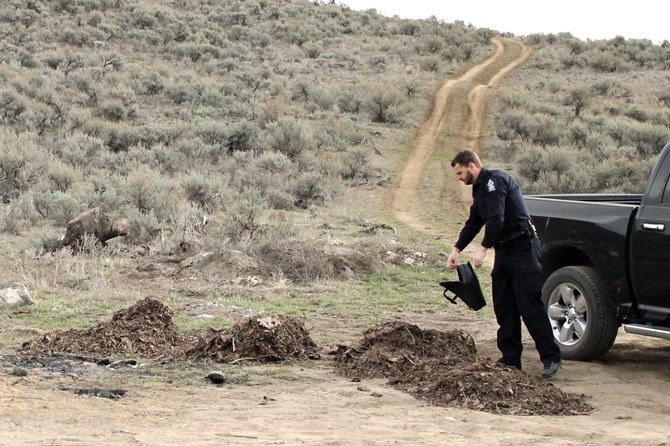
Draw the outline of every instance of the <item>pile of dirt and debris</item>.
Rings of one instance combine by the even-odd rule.
[[[427,400],[436,405],[459,407],[499,414],[522,415],[580,415],[590,413],[593,409],[586,401],[586,395],[565,393],[546,380],[516,369],[501,366],[488,358],[476,358],[472,363],[463,362],[459,363],[439,360],[432,360],[421,363],[407,375],[390,380],[391,384],[419,398]]]
[[[356,347],[341,347],[336,353],[336,361],[339,371],[349,377],[388,378],[390,384],[415,396],[441,406],[454,406],[500,414],[531,415],[572,415],[589,413],[592,409],[584,395],[564,393],[547,381],[518,370],[500,366],[488,358],[481,358],[476,355],[474,339],[462,331],[441,332],[434,330],[422,330],[417,326],[400,322],[390,322],[368,330]]]
[[[471,336],[460,330],[449,332],[442,332],[435,330],[422,330],[418,326],[401,322],[396,321],[386,323],[365,331],[363,340],[356,347],[349,347],[341,346],[336,354],[336,362],[338,367],[345,375],[353,377],[383,377],[390,378],[404,375],[408,371],[416,367],[416,364],[429,359],[436,359],[461,362],[474,359],[476,352],[475,343]]]
[[[78,353],[105,356],[123,354],[133,354],[145,358],[174,358],[183,356],[184,346],[190,346],[193,342],[191,338],[178,332],[173,322],[173,314],[171,310],[156,299],[147,297],[129,308],[116,312],[110,322],[104,322],[88,329],[79,330],[73,329],[47,334],[38,339],[26,342],[21,346],[21,353],[31,355],[50,355],[56,353]]]
[[[233,362],[243,360],[262,362],[273,362],[291,359],[319,359],[317,344],[313,342],[303,324],[300,320],[289,316],[275,316],[264,318],[253,318],[237,323],[231,330],[217,330],[211,329],[205,334],[201,336],[196,346],[186,353],[187,357],[194,359],[212,359],[218,362]]]
[[[219,362],[233,362],[243,360],[259,362],[275,362],[290,359],[319,359],[319,349],[310,337],[301,320],[288,316],[279,316],[263,318],[252,318],[236,324],[233,328],[218,330],[210,328],[207,333],[196,338],[181,334],[174,325],[172,311],[155,299],[145,298],[131,307],[117,312],[109,322],[101,323],[89,329],[57,331],[24,343],[20,351],[23,356],[39,356],[61,354],[81,354],[104,356],[131,354],[150,359],[212,359]]]

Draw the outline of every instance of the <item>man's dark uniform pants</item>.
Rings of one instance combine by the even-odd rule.
[[[522,341],[521,317],[533,340],[544,364],[561,359],[560,350],[554,340],[551,326],[547,319],[547,315],[541,299],[541,292],[543,283],[540,259],[540,242],[537,236],[511,242],[495,248],[495,262],[492,274],[492,290],[494,310],[499,327],[497,335],[497,345],[503,355],[502,363],[521,368]]]

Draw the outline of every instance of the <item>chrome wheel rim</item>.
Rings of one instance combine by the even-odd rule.
[[[548,301],[547,312],[556,341],[565,346],[571,346],[576,344],[580,341],[587,329],[588,321],[588,306],[583,292],[575,285],[571,283],[561,283],[552,292]]]

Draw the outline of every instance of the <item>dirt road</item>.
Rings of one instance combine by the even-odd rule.
[[[621,334],[610,353],[598,362],[567,362],[554,382],[561,390],[588,395],[596,411],[584,416],[504,416],[461,409],[430,406],[386,384],[386,380],[353,381],[335,373],[327,361],[248,369],[239,380],[219,387],[203,381],[203,366],[175,363],[158,371],[141,365],[130,377],[126,372],[93,365],[73,373],[34,369],[26,377],[14,376],[10,366],[0,369],[0,445],[85,445],[111,443],[118,445],[440,445],[630,445],[670,445],[670,345],[664,341]],[[393,204],[399,219],[426,234],[449,237],[453,236],[430,209],[456,196],[469,202],[460,186],[432,160],[449,158],[449,151],[463,146],[477,148],[487,88],[526,58],[529,50],[517,42],[496,40],[493,56],[456,80],[449,81],[438,92],[433,113],[418,133]],[[428,316],[413,316],[409,322],[441,330],[461,329],[473,335],[480,354],[495,357],[495,322],[491,312],[455,312],[446,308]],[[128,389],[127,395],[118,400],[76,395],[59,387],[110,381]],[[529,373],[538,374],[541,367],[528,338],[522,364]],[[223,371],[236,372],[234,365]]]
[[[479,152],[487,89],[502,80],[503,76],[525,61],[530,54],[530,49],[517,41],[496,39],[492,40],[496,49],[490,58],[469,70],[459,78],[446,81],[436,94],[432,113],[421,127],[413,142],[409,158],[401,175],[392,203],[394,213],[401,222],[421,232],[437,237],[443,236],[448,229],[441,223],[439,210],[444,208],[445,203],[457,205],[449,211],[463,214],[470,200],[470,189],[456,181],[448,163],[459,150],[466,148]]]

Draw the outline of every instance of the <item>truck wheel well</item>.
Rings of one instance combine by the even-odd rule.
[[[586,266],[593,267],[594,264],[588,255],[579,249],[572,247],[559,247],[545,252],[542,258],[543,271],[546,278],[547,277],[560,268],[567,266]]]

